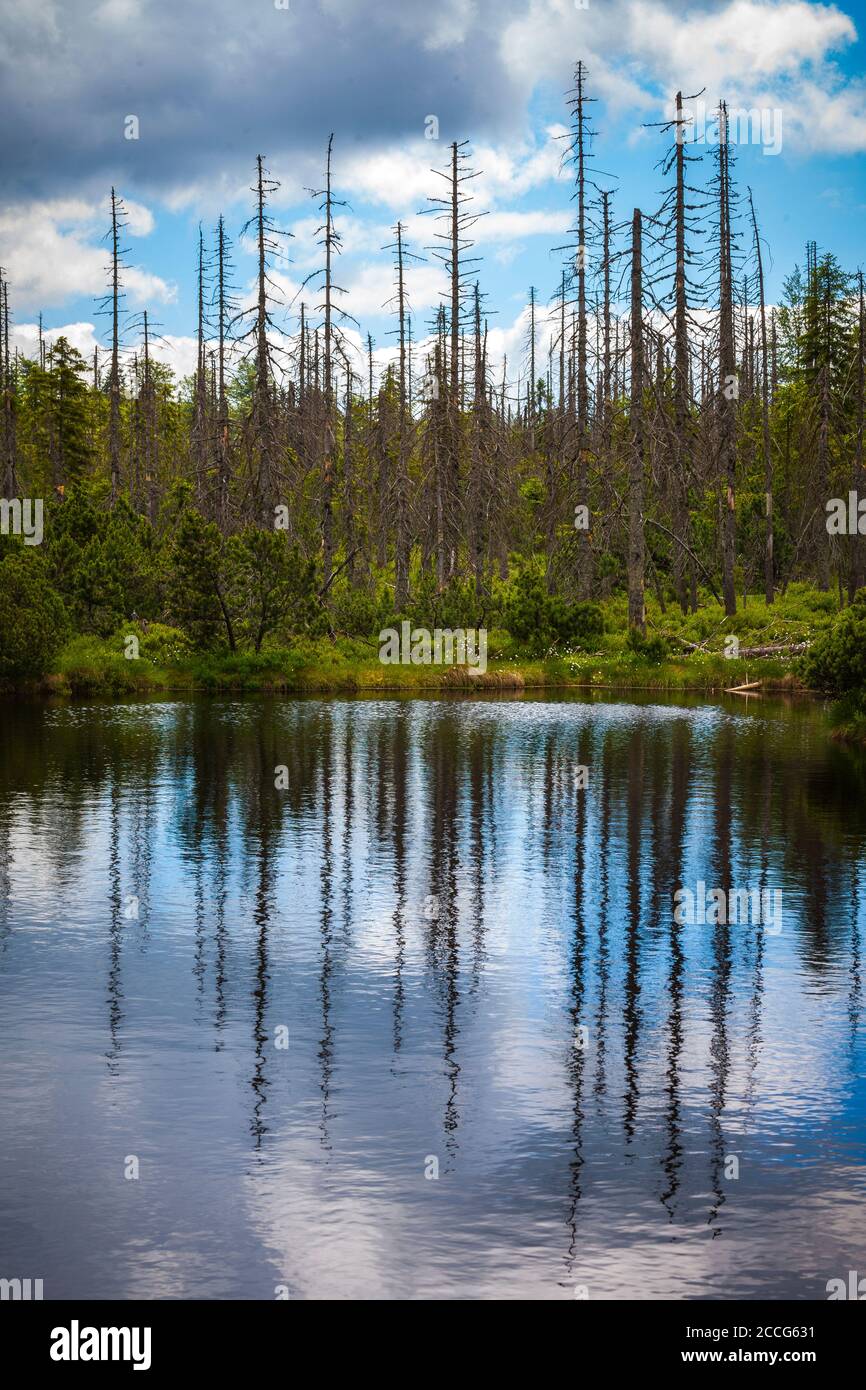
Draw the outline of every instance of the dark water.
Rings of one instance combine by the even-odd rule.
[[[821,711],[766,703],[738,706],[518,701],[489,703],[417,701],[183,702],[2,710],[0,772],[0,1277],[44,1278],[45,1297],[309,1297],[824,1298],[828,1279],[866,1272],[866,1101],[862,961],[866,922],[866,781],[861,761],[828,741]],[[783,890],[783,925],[675,922],[674,891],[697,885]]]

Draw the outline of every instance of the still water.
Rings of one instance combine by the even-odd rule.
[[[861,758],[829,741],[822,711],[809,705],[519,700],[204,701],[2,708],[0,743],[0,1277],[43,1278],[45,1298],[826,1298],[827,1280],[866,1272],[866,1100],[862,962],[866,925],[866,775]],[[676,921],[673,895],[680,888],[781,891],[781,922]]]

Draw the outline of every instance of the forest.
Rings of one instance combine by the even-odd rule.
[[[653,669],[688,685],[724,684],[725,640],[740,635],[730,676],[762,675],[856,696],[866,685],[866,533],[863,439],[866,332],[863,273],[809,241],[775,305],[767,302],[759,191],[739,185],[726,105],[719,104],[713,145],[689,143],[686,100],[678,95],[675,116],[656,127],[660,197],[654,209],[627,208],[627,190],[600,185],[592,167],[591,88],[580,62],[567,101],[570,125],[563,147],[574,215],[556,290],[546,304],[532,287],[522,361],[494,363],[488,351],[488,307],[474,237],[472,146],[454,141],[431,178],[429,256],[440,261],[445,294],[431,325],[413,319],[405,272],[416,256],[398,220],[392,235],[394,351],[382,369],[338,282],[341,207],[330,139],[317,192],[319,264],[295,304],[285,304],[272,277],[290,248],[272,206],[278,186],[261,154],[254,162],[249,222],[235,234],[256,245],[257,277],[246,290],[235,284],[231,236],[223,218],[190,249],[197,294],[197,367],[180,381],[160,356],[153,320],[126,310],[124,200],[111,189],[103,347],[87,362],[65,338],[43,336],[32,361],[13,348],[15,287],[0,269],[0,474],[3,498],[44,499],[44,542],[0,534],[0,680],[14,684],[66,673],[74,686],[102,676],[122,688],[145,669],[281,676],[331,662],[374,664],[378,631],[399,622],[490,629],[492,656],[517,671],[534,661],[560,677],[653,683]]]

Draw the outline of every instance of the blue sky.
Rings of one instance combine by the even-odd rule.
[[[668,138],[644,125],[664,118],[677,85],[713,106],[721,95],[734,107],[765,112],[765,143],[737,143],[737,174],[742,190],[751,185],[769,252],[768,295],[775,299],[808,238],[834,251],[851,270],[866,261],[860,237],[866,206],[865,3],[817,4],[804,0],[722,0],[688,7],[664,0],[465,0],[369,5],[368,0],[192,0],[180,7],[162,0],[50,0],[37,8],[18,0],[0,18],[0,121],[11,134],[0,156],[0,261],[9,277],[19,345],[31,351],[37,313],[88,352],[105,327],[93,314],[103,281],[106,192],[115,181],[129,206],[127,300],[131,314],[146,306],[166,337],[165,358],[182,374],[192,369],[198,220],[209,234],[221,210],[235,239],[251,209],[250,183],[259,151],[282,184],[273,213],[294,236],[277,278],[284,292],[286,332],[296,329],[299,284],[318,263],[316,206],[306,189],[320,187],[328,134],[334,130],[334,188],[348,204],[337,219],[346,245],[339,272],[347,307],[385,354],[389,341],[389,229],[400,216],[416,251],[431,245],[432,219],[418,217],[454,138],[472,142],[477,207],[486,213],[475,229],[494,357],[507,353],[516,376],[522,360],[528,286],[546,303],[557,284],[572,209],[570,171],[561,167],[567,91],[576,60],[585,61],[597,135],[592,166],[614,194],[617,220],[658,207],[663,181],[655,166]],[[430,252],[409,278],[416,323],[428,324],[444,279]],[[242,243],[236,246],[238,297],[245,302],[254,262]],[[698,182],[710,176],[711,149],[695,143],[704,163],[692,167]],[[138,140],[124,139],[130,115],[138,118]],[[425,139],[431,115],[439,119],[439,140]]]

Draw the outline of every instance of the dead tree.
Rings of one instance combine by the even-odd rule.
[[[463,300],[468,295],[478,258],[467,255],[473,244],[466,234],[483,213],[475,213],[467,206],[473,201],[465,186],[481,173],[470,168],[466,141],[451,144],[451,156],[448,171],[434,170],[448,185],[447,197],[429,197],[426,212],[434,214],[437,224],[445,229],[434,234],[438,244],[430,248],[445,267],[449,282],[449,322],[450,355],[448,361],[448,388],[445,403],[448,432],[447,455],[446,494],[443,498],[447,557],[447,571],[445,582],[455,573],[461,537],[461,466],[462,444],[461,411],[461,333]]]
[[[482,339],[480,286],[476,283],[474,297],[474,393],[473,397],[468,495],[468,535],[470,563],[474,577],[476,594],[480,595],[485,591],[486,583],[485,576],[490,488],[489,465],[491,448],[490,439],[492,425],[487,389],[486,338]]]
[[[346,552],[345,566],[347,579],[350,587],[354,587],[356,582],[355,559],[357,551],[356,510],[356,491],[353,448],[354,443],[353,400],[354,376],[348,354],[340,348],[346,379],[343,445],[343,511]]]
[[[230,240],[225,230],[224,217],[220,215],[216,231],[216,276],[214,288],[218,343],[217,356],[216,423],[216,513],[218,522],[222,529],[227,528],[231,483],[230,421],[226,386],[226,355],[230,323],[237,311],[231,284],[232,265]]]
[[[687,223],[684,137],[685,133],[682,93],[676,95],[675,186],[675,254],[676,258],[674,320],[674,401],[676,448],[676,473],[674,483],[675,524],[685,545],[691,544],[689,497],[689,479],[692,468],[690,365],[688,330],[687,263],[686,227]],[[687,611],[690,601],[693,611],[697,610],[696,577],[694,563],[690,562],[689,600],[686,595],[685,574],[686,550],[677,546],[674,558],[674,577],[678,600],[683,613]]]
[[[529,378],[529,390],[527,396],[528,417],[527,422],[529,433],[529,448],[532,453],[535,449],[535,425],[537,402],[537,380],[536,357],[537,336],[536,317],[536,296],[537,292],[535,286],[529,286],[529,321],[527,331],[527,351]]]
[[[866,486],[866,476],[864,472],[864,374],[866,370],[866,311],[864,307],[864,276],[861,269],[857,274],[858,292],[858,320],[856,342],[856,441],[852,469],[852,485],[854,492],[859,494]],[[853,601],[855,594],[866,581],[866,565],[864,561],[864,541],[857,533],[851,537],[851,548],[848,587],[849,601]]]
[[[107,270],[109,281],[109,292],[100,300],[98,312],[111,318],[111,350],[108,387],[109,403],[109,419],[108,442],[111,502],[115,502],[121,487],[121,390],[120,367],[121,333],[121,304],[124,297],[122,282],[122,269],[126,253],[121,243],[123,229],[127,226],[126,211],[121,199],[113,186],[110,194],[111,224],[107,235],[110,251],[110,261]]]
[[[628,506],[628,626],[645,635],[646,627],[644,589],[645,549],[643,513],[644,505],[643,407],[644,375],[642,265],[642,221],[640,209],[635,209],[633,215],[631,249],[631,312],[630,321],[631,343],[630,444]]]
[[[0,423],[0,442],[2,450],[3,497],[10,500],[16,496],[18,491],[17,470],[15,377],[11,366],[10,349],[9,284],[0,267],[0,399],[2,403],[2,419]]]
[[[673,182],[654,221],[661,228],[662,272],[656,277],[650,276],[650,293],[657,278],[667,285],[660,298],[653,295],[654,305],[669,323],[673,344],[673,369],[671,380],[672,432],[662,408],[661,417],[665,433],[672,436],[662,451],[669,463],[662,471],[660,482],[669,509],[676,543],[672,552],[672,575],[677,598],[683,613],[697,609],[697,578],[691,543],[691,484],[695,474],[695,436],[689,331],[694,326],[690,315],[690,301],[697,291],[688,274],[693,258],[690,244],[699,228],[692,214],[706,203],[688,200],[700,192],[687,182],[687,164],[699,161],[684,150],[690,117],[685,111],[683,94],[677,91],[673,118],[654,125],[666,133],[673,132],[673,144],[658,165],[664,177],[673,173]],[[672,255],[672,270],[667,268],[668,255]],[[685,99],[693,101],[701,92]]]
[[[256,182],[251,188],[256,200],[255,212],[242,229],[241,236],[252,230],[255,236],[257,257],[256,302],[236,315],[238,321],[248,320],[248,327],[238,334],[239,343],[250,339],[251,346],[248,354],[254,365],[253,394],[250,421],[252,453],[249,483],[250,497],[247,510],[264,526],[272,526],[280,481],[272,352],[269,335],[276,327],[273,317],[274,285],[269,273],[274,258],[283,254],[282,238],[289,235],[277,227],[268,211],[268,200],[281,185],[266,172],[264,156],[258,155],[256,161]]]
[[[771,446],[769,395],[768,348],[762,250],[751,188],[749,188],[749,202],[753,231],[757,270],[761,335],[761,390],[762,436],[765,488],[765,527],[764,572],[765,601],[769,605],[773,604],[775,586],[773,516],[773,472]]]
[[[719,389],[717,397],[717,408],[719,432],[719,471],[724,493],[722,546],[723,566],[723,593],[726,616],[736,614],[735,566],[736,537],[735,488],[736,484],[737,418],[736,402],[738,394],[733,318],[733,284],[731,230],[730,159],[728,135],[728,118],[726,104],[722,103],[719,108],[718,183],[719,255]]]
[[[145,309],[143,316],[143,377],[140,398],[142,421],[144,478],[148,519],[152,524],[156,521],[157,478],[159,463],[158,455],[159,441],[156,392],[152,376],[148,314]]]
[[[195,376],[192,433],[191,437],[194,471],[196,500],[200,508],[204,508],[206,501],[206,484],[208,457],[208,415],[206,369],[205,324],[205,284],[206,266],[204,240],[201,224],[199,224],[198,237],[197,282],[197,356]]]
[[[325,183],[323,189],[309,190],[312,197],[320,199],[319,210],[324,218],[315,235],[324,252],[324,265],[305,279],[302,289],[311,282],[317,283],[322,292],[322,301],[315,307],[323,314],[322,403],[318,448],[321,459],[321,535],[323,570],[323,585],[326,591],[333,575],[336,414],[333,384],[333,361],[335,344],[342,350],[344,346],[343,323],[356,322],[339,304],[335,297],[345,294],[345,289],[334,282],[333,274],[334,259],[342,251],[342,241],[334,223],[334,208],[345,206],[345,202],[334,198],[332,188],[332,164],[333,132],[329,138],[326,157]]]
[[[396,461],[394,481],[395,554],[395,610],[401,612],[408,602],[411,535],[409,508],[409,455],[411,443],[411,416],[408,403],[407,372],[407,338],[408,298],[405,275],[406,263],[423,259],[405,248],[403,224],[398,220],[395,229],[395,241],[387,249],[393,250],[395,263],[395,292],[389,302],[398,316],[397,332],[399,349],[398,374],[398,411]]]
[[[576,437],[574,442],[577,456],[576,494],[581,505],[589,505],[588,461],[589,457],[589,391],[588,387],[586,285],[587,239],[587,161],[594,132],[589,125],[587,107],[594,99],[586,97],[585,88],[586,69],[580,61],[575,71],[574,87],[568,102],[572,115],[569,153],[575,176],[575,194],[577,205],[576,240],[577,334],[576,357]],[[587,598],[592,582],[591,568],[592,562],[588,530],[578,531],[577,584],[579,597]]]

